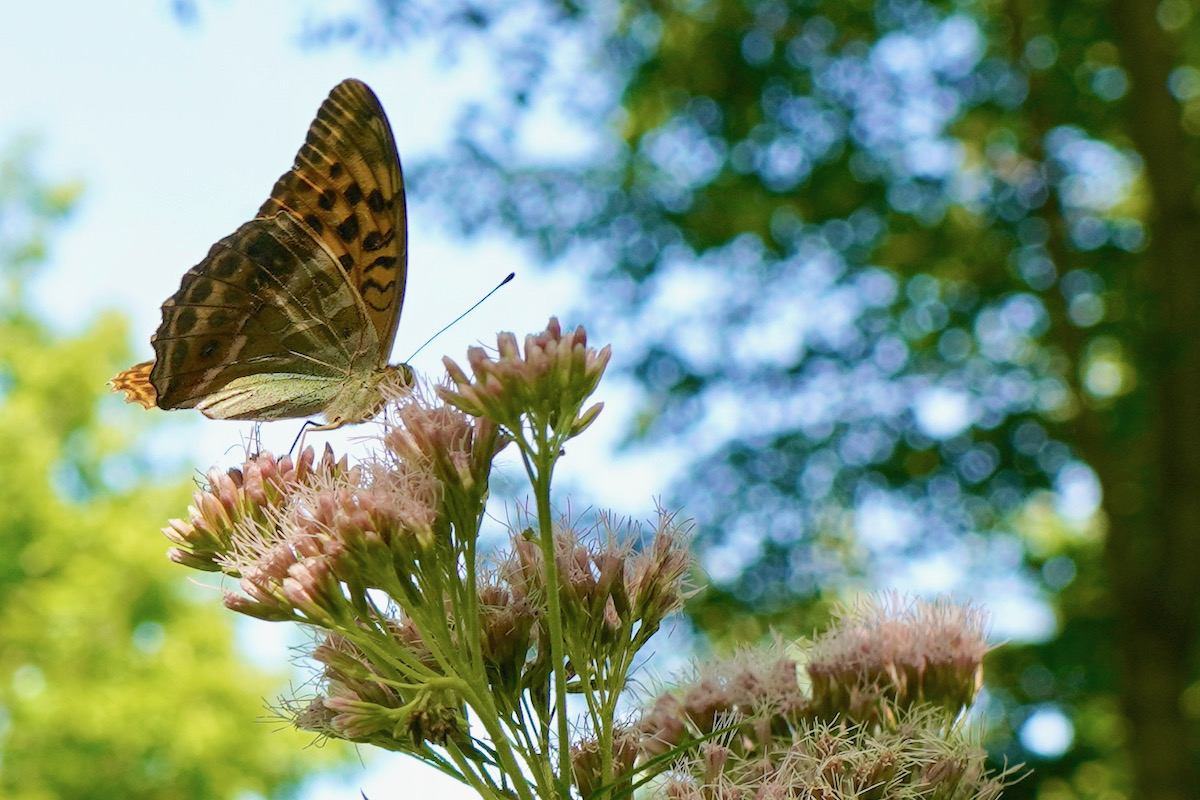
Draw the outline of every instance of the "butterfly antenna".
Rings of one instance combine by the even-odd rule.
[[[407,361],[411,361],[414,357],[439,336],[458,322],[470,313],[489,298],[501,288],[515,278],[515,272],[510,272],[506,277],[482,298],[444,327],[432,336],[408,357]]]

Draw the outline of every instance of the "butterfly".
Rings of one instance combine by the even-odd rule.
[[[113,391],[124,391],[128,402],[165,409],[196,408],[209,418],[264,421],[322,415],[327,423],[314,429],[327,430],[372,419],[388,397],[413,385],[414,377],[409,365],[388,365],[404,297],[407,262],[405,194],[400,161],[389,122],[374,92],[362,82],[350,78],[337,85],[321,105],[291,169],[282,175],[256,217],[213,245],[206,257],[184,275],[179,290],[162,305],[162,321],[151,341],[156,357],[119,373],[110,383]]]

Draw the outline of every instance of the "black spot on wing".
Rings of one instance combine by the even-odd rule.
[[[274,237],[269,232],[264,230],[256,233],[247,243],[245,247],[246,256],[259,265],[273,271],[293,258],[291,253]]]
[[[390,232],[387,236],[382,235],[379,231],[370,231],[364,238],[362,244],[364,251],[375,251],[380,249],[387,245],[394,237],[394,232]]]
[[[189,354],[189,348],[186,341],[179,340],[173,343],[169,359],[169,364],[171,372],[179,372],[188,360]]]
[[[213,289],[213,283],[211,280],[199,279],[192,282],[190,289],[187,294],[186,302],[194,304],[203,304],[211,294]]]
[[[368,279],[359,286],[360,293],[368,306],[376,311],[382,312],[387,310],[390,304],[389,297],[392,290],[396,283],[395,280],[388,281],[386,284],[382,284],[372,279]],[[384,298],[381,304],[377,305],[370,299],[373,295],[367,291],[373,289],[378,292],[380,297]]]
[[[376,269],[382,269],[391,270],[397,264],[398,258],[394,256],[380,256],[375,259],[367,268],[363,273],[368,273]]]
[[[337,235],[345,242],[350,242],[356,239],[360,230],[359,220],[355,214],[351,213],[344,221],[337,226]]]
[[[193,329],[198,319],[195,310],[191,308],[184,308],[177,313],[173,321],[172,332],[175,335],[185,335]]]
[[[214,262],[211,272],[214,277],[227,280],[236,275],[242,263],[241,259],[236,253],[230,252],[226,252]]]

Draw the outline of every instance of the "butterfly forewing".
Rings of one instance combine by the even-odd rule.
[[[375,94],[360,81],[347,80],[336,86],[319,110],[292,168],[277,181],[270,198],[259,211],[259,217],[269,217],[286,209],[324,242],[361,297],[379,344],[378,365],[387,362],[396,331],[406,278],[407,246],[404,187],[400,164],[390,126]]]
[[[354,374],[373,370],[379,342],[367,320],[365,307],[328,249],[288,212],[266,219],[254,219],[212,247],[206,259],[185,274],[180,290],[163,305],[163,322],[153,341],[157,358],[150,378],[159,391],[158,406],[167,409],[194,406],[241,377],[279,374],[324,379],[313,384],[334,390]],[[306,408],[319,401],[309,390],[300,405]],[[290,414],[300,416],[322,410],[319,404],[315,410]],[[275,405],[279,398],[267,397],[265,403]]]

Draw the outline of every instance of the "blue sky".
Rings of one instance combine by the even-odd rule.
[[[0,52],[5,84],[0,105],[0,134],[6,140],[26,132],[40,138],[42,160],[50,177],[79,177],[88,187],[79,214],[56,244],[52,265],[36,296],[59,324],[72,329],[101,307],[119,307],[131,316],[137,341],[147,341],[159,321],[158,305],[177,288],[182,273],[202,257],[211,243],[253,215],[280,173],[288,168],[318,105],[333,85],[351,75],[374,86],[392,120],[402,159],[428,154],[448,139],[466,85],[477,86],[468,68],[452,70],[424,50],[386,59],[366,59],[350,47],[305,51],[296,44],[301,5],[274,1],[206,4],[200,23],[184,28],[171,17],[165,2],[114,5],[58,2],[23,4]],[[530,271],[519,250],[493,242],[473,245],[450,242],[435,226],[417,198],[412,198],[410,298],[396,345],[401,358],[512,269],[520,269],[519,284],[424,356],[418,365],[432,369],[440,352],[459,352],[467,342],[506,327],[523,331],[550,311],[570,304],[571,287]]]

